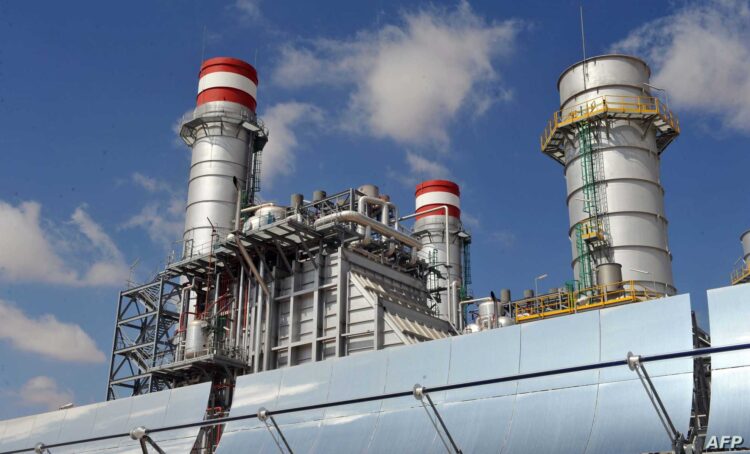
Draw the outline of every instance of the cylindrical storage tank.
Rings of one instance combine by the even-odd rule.
[[[291,195],[290,200],[291,208],[295,210],[296,212],[302,206],[303,202],[303,195],[298,193],[296,193]]]
[[[251,230],[255,230],[263,226],[268,225],[285,218],[286,216],[286,208],[279,206],[267,206],[258,209],[253,216],[247,219],[243,227],[243,231],[246,232]]]
[[[532,289],[527,289],[523,291],[523,297],[524,299],[533,298],[535,295],[535,291]]]
[[[193,319],[187,325],[185,340],[185,358],[191,358],[206,353],[207,349],[207,329],[208,323],[204,320],[199,320]]]
[[[184,237],[184,256],[189,256],[209,252],[212,240],[212,228],[216,228],[219,239],[223,239],[233,228],[238,191],[234,183],[234,178],[239,182],[240,189],[244,189],[248,173],[249,154],[254,135],[242,125],[248,122],[255,123],[256,94],[258,79],[256,70],[249,64],[238,59],[221,57],[207,60],[202,64],[200,72],[197,105],[192,118],[184,124],[181,134],[192,147],[192,156],[188,190]]]
[[[379,195],[379,190],[378,186],[370,184],[366,184],[361,186],[357,189],[357,190],[362,193],[366,196],[373,197],[378,197]]]
[[[746,263],[750,263],[750,229],[741,235],[740,239],[742,243],[743,249],[743,258]]]
[[[478,316],[475,322],[482,330],[494,328],[496,319],[495,305],[493,301],[486,301],[478,305]]]
[[[459,288],[462,283],[462,241],[456,234],[461,231],[460,210],[460,188],[456,183],[446,180],[430,180],[417,185],[415,193],[417,214],[414,226],[414,235],[419,238],[423,246],[419,253],[419,257],[438,270],[443,277],[427,281],[434,287],[440,289],[439,293],[438,316],[446,320],[456,322],[458,315],[451,312],[458,309],[458,301],[451,302],[450,287],[454,281]],[[446,243],[446,208],[442,208],[447,206],[448,240]]]
[[[313,203],[318,202],[326,198],[327,194],[326,191],[321,190],[317,190],[313,192],[312,201]]]
[[[589,218],[590,214],[584,211],[585,192],[595,193],[599,216],[606,245],[596,253],[592,271],[601,263],[618,263],[622,265],[622,279],[662,293],[675,294],[664,206],[664,191],[660,182],[660,159],[656,138],[656,128],[649,122],[637,119],[610,119],[606,121],[591,121],[592,170],[584,170],[578,134],[573,134],[564,142],[567,200],[570,223],[569,234],[573,255],[572,265],[577,280],[580,275],[580,261],[577,240],[576,225]],[[602,105],[602,99],[611,103],[638,102],[639,97],[649,96],[650,69],[641,59],[625,55],[603,55],[575,64],[563,72],[558,82],[563,118],[590,105]],[[590,186],[584,188],[584,177],[589,178]]]
[[[622,289],[622,266],[617,263],[605,263],[599,265],[596,270],[597,274],[597,282],[599,286],[603,286],[605,292],[614,292]]]

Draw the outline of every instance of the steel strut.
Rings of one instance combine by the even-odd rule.
[[[684,447],[688,442],[680,432],[675,427],[649,375],[640,360],[640,356],[636,355],[628,351],[627,358],[627,363],[630,370],[636,372],[666,432],[669,438],[675,453],[682,454],[685,452]]]
[[[258,419],[264,423],[271,436],[278,448],[280,453],[284,454],[285,452],[282,443],[289,454],[293,454],[293,451],[281,430],[270,412],[262,407],[258,410],[257,415]],[[279,436],[278,439],[274,434],[268,422],[269,419]]]
[[[448,453],[463,454],[461,450],[457,445],[450,433],[445,423],[425,388],[418,384],[414,384],[413,393],[414,398],[420,401],[436,431]],[[423,399],[425,397],[437,419],[437,423],[430,413]],[[442,429],[442,433],[438,426],[438,422]],[[442,435],[444,431],[445,437]]]

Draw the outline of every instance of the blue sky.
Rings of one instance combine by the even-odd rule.
[[[0,304],[4,320],[0,328],[0,418],[41,411],[49,405],[74,401],[81,404],[103,399],[117,294],[138,259],[133,278],[141,281],[160,268],[181,232],[190,152],[176,140],[175,124],[193,106],[201,58],[232,55],[256,64],[260,78],[257,110],[272,131],[264,158],[263,199],[286,203],[291,192],[333,191],[374,182],[406,211],[413,208],[413,184],[423,178],[445,177],[461,183],[464,220],[473,233],[473,290],[478,296],[508,286],[517,294],[546,272],[545,289],[571,279],[563,168],[538,152],[539,134],[559,102],[555,84],[561,71],[581,58],[578,1],[435,3],[375,1],[371,2],[163,1],[144,2],[0,2],[0,148]],[[750,227],[745,189],[750,161],[746,149],[750,126],[750,15],[747,2],[635,2],[585,2],[587,55],[618,49],[644,56],[654,70],[653,84],[668,87],[670,102],[681,120],[682,134],[663,156],[662,171],[676,284],[681,292],[689,292],[704,322],[705,289],[724,285],[740,253],[739,234]]]

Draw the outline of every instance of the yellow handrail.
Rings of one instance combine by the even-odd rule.
[[[522,322],[537,319],[573,313],[580,311],[595,309],[617,304],[647,300],[663,296],[664,295],[631,280],[603,286],[597,286],[576,291],[560,292],[541,295],[513,302],[513,313],[517,322]]]
[[[750,281],[750,263],[744,264],[734,270],[731,275],[731,284],[733,285],[747,281]]]
[[[675,116],[662,101],[655,97],[635,96],[625,96],[605,95],[564,108],[553,113],[553,117],[548,122],[540,139],[540,144],[543,150],[547,145],[558,128],[596,116],[607,112],[652,115],[657,115],[675,131],[679,133],[679,124]]]

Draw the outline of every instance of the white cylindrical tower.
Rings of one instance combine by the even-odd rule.
[[[742,243],[743,249],[743,259],[746,264],[750,264],[750,229],[741,235],[740,239]]]
[[[251,204],[257,190],[259,153],[266,141],[265,133],[257,121],[255,111],[258,80],[256,69],[246,62],[233,58],[220,57],[207,60],[201,66],[196,107],[192,118],[183,125],[180,135],[192,149],[192,158],[188,189],[183,249],[185,257],[209,252],[213,231],[222,239],[233,229],[238,190],[243,194],[244,204]]]
[[[415,194],[416,200],[416,221],[414,225],[414,235],[418,237],[423,245],[419,253],[420,257],[430,265],[433,271],[428,277],[428,289],[438,302],[436,310],[441,318],[455,322],[457,317],[458,294],[462,284],[462,242],[457,234],[462,231],[460,216],[460,189],[456,183],[445,180],[430,180],[417,185]]]
[[[646,63],[637,58],[623,55],[604,55],[576,64],[564,71],[558,82],[561,106],[542,137],[543,151],[564,165],[570,225],[569,232],[573,255],[572,265],[580,288],[597,285],[595,271],[598,265],[613,263],[622,265],[622,278],[626,281],[636,281],[636,286],[667,294],[675,293],[664,206],[664,191],[660,181],[660,155],[679,132],[677,121],[661,100],[650,95],[650,70]]]

